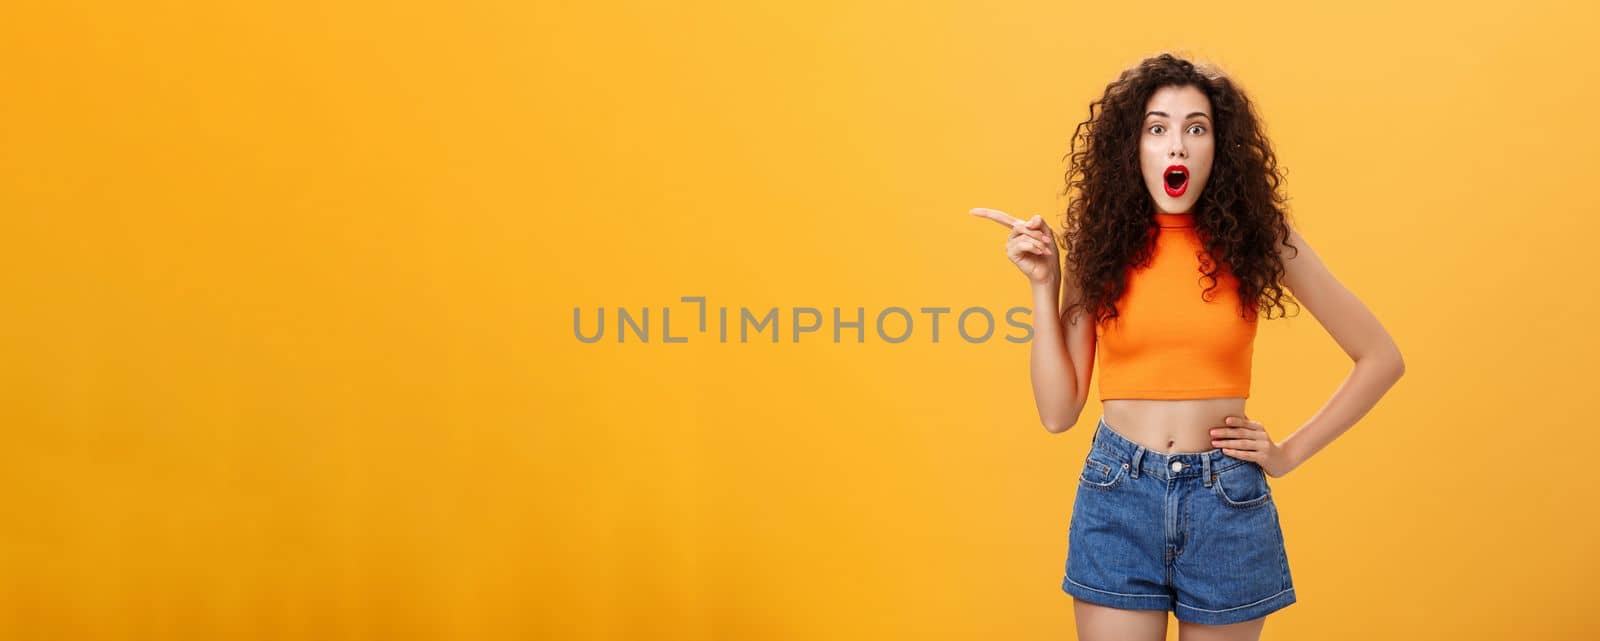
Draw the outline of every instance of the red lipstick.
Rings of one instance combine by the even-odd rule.
[[[1174,198],[1181,197],[1186,190],[1189,176],[1187,168],[1181,165],[1172,165],[1166,168],[1163,174],[1163,182],[1167,195]]]

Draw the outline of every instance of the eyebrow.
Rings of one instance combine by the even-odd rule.
[[[1146,114],[1147,119],[1151,116],[1159,116],[1165,118],[1170,116],[1166,112],[1160,111],[1152,111]],[[1187,118],[1193,118],[1197,116],[1201,116],[1210,119],[1209,115],[1204,112],[1197,112],[1199,111],[1188,114]]]

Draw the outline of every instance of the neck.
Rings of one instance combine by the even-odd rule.
[[[1191,212],[1172,213],[1157,211],[1154,215],[1154,219],[1158,226],[1166,228],[1171,228],[1192,227],[1195,223]]]

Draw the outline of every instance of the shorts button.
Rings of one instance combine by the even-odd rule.
[[[1181,461],[1173,461],[1171,465],[1172,471],[1177,472],[1181,472],[1184,466]]]

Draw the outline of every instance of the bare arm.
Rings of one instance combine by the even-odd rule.
[[[1082,297],[1077,281],[1069,266],[1065,271],[1061,315],[1067,336],[1068,351],[1076,375],[1074,423],[1089,399],[1091,382],[1097,347],[1097,335],[1091,311],[1080,308],[1069,318],[1066,312],[1067,307],[1080,301]]]
[[[1049,433],[1059,433],[1071,428],[1076,422],[1082,406],[1077,372],[1068,349],[1064,324],[1058,308],[1059,278],[1056,282],[1032,283],[1034,331],[1030,360],[1030,376],[1040,419]]]
[[[1047,430],[1053,433],[1063,432],[1075,425],[1090,395],[1097,336],[1089,313],[1080,308],[1068,316],[1068,308],[1081,300],[1081,292],[1069,266],[1064,268],[1060,285],[1033,285],[1035,332],[1031,369],[1036,401]]]
[[[1405,370],[1403,359],[1397,346],[1378,320],[1359,299],[1336,279],[1297,231],[1291,227],[1289,242],[1298,249],[1298,256],[1285,250],[1286,275],[1284,282],[1354,362],[1352,371],[1323,407],[1279,445],[1288,455],[1291,470],[1299,466],[1359,421],[1401,377]]]
[[[1089,378],[1068,354],[1065,328],[1058,306],[1058,293],[1064,280],[1061,273],[1060,258],[1053,230],[1037,215],[1024,222],[995,209],[975,208],[968,213],[996,222],[1010,229],[1006,250],[1008,257],[1028,277],[1033,299],[1033,335],[1030,353],[1030,377],[1040,420],[1050,433],[1059,433],[1073,427],[1082,408]],[[1092,361],[1092,343],[1088,352]],[[1075,336],[1082,330],[1073,330]]]

